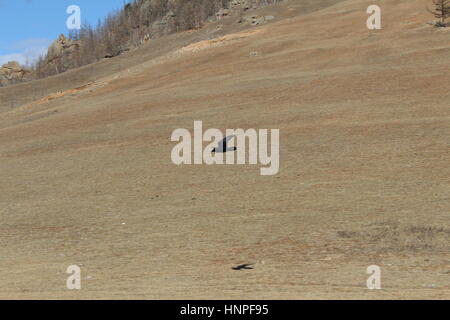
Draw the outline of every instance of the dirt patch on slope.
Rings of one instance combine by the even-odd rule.
[[[262,32],[264,29],[260,29],[256,30],[238,33],[226,35],[217,39],[205,40],[191,44],[182,48],[177,51],[179,53],[191,52],[195,52],[206,49],[225,45],[230,42],[236,40],[243,39]]]

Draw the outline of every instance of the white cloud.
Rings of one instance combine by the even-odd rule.
[[[28,39],[25,39],[14,43],[9,46],[9,49],[15,52],[8,54],[4,55],[0,55],[0,66],[10,61],[17,61],[23,65],[27,64],[31,64],[37,60],[40,56],[46,54],[48,47],[52,42],[52,40],[44,38],[32,38]]]
[[[23,54],[19,53],[12,53],[14,54],[2,55],[0,57],[0,66],[10,61],[16,61],[23,65],[26,64],[26,58]]]
[[[27,38],[29,39],[20,40],[8,46],[12,50],[25,50],[36,47],[46,47],[50,45],[52,41],[51,39],[43,38]]]

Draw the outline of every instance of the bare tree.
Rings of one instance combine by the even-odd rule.
[[[450,0],[432,0],[434,6],[433,10],[428,9],[429,12],[433,14],[436,18],[440,19],[440,20],[436,25],[441,27],[445,27],[446,25],[446,21],[445,23],[446,18],[450,17]]]
[[[43,78],[94,62],[106,57],[113,57],[141,44],[146,39],[178,31],[202,28],[207,21],[216,18],[216,13],[223,9],[229,9],[231,4],[232,0],[134,0],[126,2],[121,9],[111,13],[94,27],[84,23],[81,29],[70,32],[68,38],[73,49],[63,50],[57,54],[49,48],[47,55],[38,59],[34,64],[33,68],[37,78]],[[450,0],[433,0],[435,7],[434,11],[430,11],[444,23],[446,18],[450,16]],[[254,5],[263,6],[282,1],[280,0],[250,0],[242,6]],[[209,38],[215,36],[212,31],[201,36]]]

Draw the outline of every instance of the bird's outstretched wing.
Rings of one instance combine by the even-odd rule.
[[[218,146],[220,150],[226,150],[228,143],[235,137],[236,137],[235,135],[231,135],[227,137],[226,137],[222,140],[220,141]]]
[[[235,151],[236,149],[236,147],[227,147],[228,143],[234,138],[237,136],[235,135],[231,135],[224,138],[224,139],[219,142],[218,147],[213,149],[213,152],[220,152]]]
[[[235,267],[231,268],[234,270],[247,270],[252,269],[254,268],[250,266],[254,264],[242,264],[240,265],[239,265]]]

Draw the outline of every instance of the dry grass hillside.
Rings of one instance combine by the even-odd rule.
[[[450,62],[450,29],[438,29],[426,24],[433,19],[426,11],[427,0],[381,0],[383,30],[366,29],[366,10],[373,0],[293,0],[258,11],[276,17],[270,23],[256,27],[243,26],[230,17],[201,30],[171,35],[132,52],[47,79],[0,89],[0,298],[86,299],[93,298],[193,299],[197,298],[344,299],[450,299],[450,77],[446,71]],[[280,173],[275,176],[260,176],[258,166],[175,166],[170,160],[172,131],[178,128],[193,130],[193,120],[202,120],[205,128],[280,128]],[[66,290],[67,266],[77,264],[82,269],[82,290]],[[382,273],[382,290],[366,289],[366,267],[378,264]],[[242,263],[253,263],[253,269],[236,271],[231,268]]]

